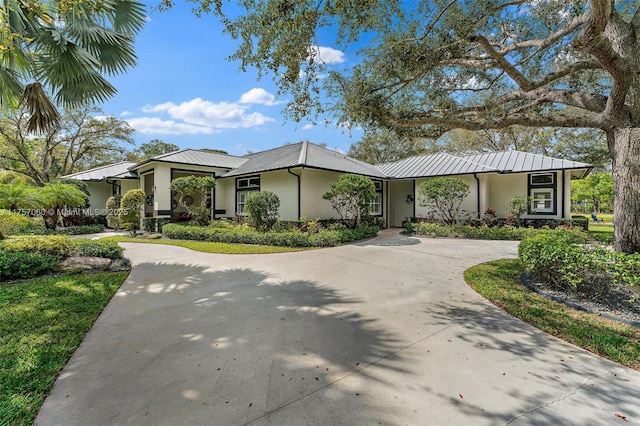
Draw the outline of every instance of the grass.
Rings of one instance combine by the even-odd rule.
[[[596,354],[634,369],[640,370],[640,329],[615,321],[605,319],[596,315],[575,310],[563,304],[549,300],[533,292],[522,285],[519,280],[522,268],[517,260],[498,260],[473,267],[465,272],[465,279],[474,290],[508,313],[550,334]]]
[[[196,251],[208,253],[223,254],[258,254],[281,253],[293,252],[312,249],[307,247],[300,248],[298,247],[288,247],[257,245],[252,245],[225,243],[209,242],[185,240],[155,239],[136,238],[125,236],[112,236],[103,238],[103,240],[109,240],[118,242],[133,243],[162,244],[182,247]]]
[[[126,278],[128,272],[106,272],[93,274],[82,274],[59,277],[50,277],[0,285],[0,424],[32,424],[41,405],[58,375],[106,305]]]

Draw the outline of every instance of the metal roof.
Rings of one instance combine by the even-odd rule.
[[[588,164],[574,161],[561,159],[542,155],[511,150],[512,151],[504,151],[469,155],[462,157],[468,160],[490,167],[495,168],[503,172],[528,172],[569,169],[589,169],[593,167]]]
[[[411,157],[394,162],[381,164],[375,166],[389,178],[398,179],[458,175],[477,173],[495,173],[528,172],[570,169],[591,169],[591,165],[583,163],[517,151],[502,151],[489,153],[458,156],[445,153],[430,154]]]
[[[372,177],[385,178],[384,174],[374,166],[349,157],[344,154],[339,153],[309,142],[302,142],[288,145],[277,148],[252,154],[246,157],[248,161],[236,169],[232,170],[221,177],[230,177],[283,169],[291,167],[305,167],[335,171],[339,172],[359,174]]]
[[[84,181],[100,181],[106,179],[130,179],[137,178],[136,173],[129,170],[132,166],[136,164],[135,162],[126,162],[122,162],[116,163],[64,176],[62,178],[69,178]]]
[[[432,177],[437,176],[459,175],[475,173],[496,172],[500,170],[460,157],[445,153],[432,154],[415,156],[394,162],[377,165],[377,168],[383,173],[390,178],[400,179],[405,178]]]
[[[166,162],[175,163],[232,169],[239,167],[247,161],[247,159],[229,155],[204,151],[191,149],[190,148],[156,156],[137,164],[130,169],[136,169],[151,162]]]

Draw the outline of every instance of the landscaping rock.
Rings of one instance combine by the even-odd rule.
[[[66,272],[82,270],[105,269],[109,268],[112,262],[111,259],[97,257],[79,256],[73,256],[66,259],[58,265],[58,269],[62,272]]]

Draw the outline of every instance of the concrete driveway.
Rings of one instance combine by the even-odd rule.
[[[378,238],[354,245],[288,254],[231,256],[205,254],[168,246],[125,243],[126,255],[134,261],[134,269],[63,371],[37,417],[38,425],[92,425],[115,424],[156,425],[272,425],[579,424],[640,424],[640,373],[624,368],[560,341],[508,315],[481,298],[465,284],[462,274],[467,267],[493,259],[515,257],[518,243],[508,242],[410,238],[387,230]]]

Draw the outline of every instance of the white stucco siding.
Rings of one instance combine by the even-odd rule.
[[[260,191],[269,191],[274,193],[279,197],[280,201],[279,218],[287,220],[295,220],[299,219],[298,214],[298,179],[285,170],[276,171],[261,173]],[[298,174],[300,170],[295,170],[292,172]]]
[[[393,181],[389,182],[389,204],[389,212],[388,216],[389,226],[396,227],[401,227],[403,220],[411,218],[414,214],[413,210],[415,201],[415,199],[409,203],[406,202],[406,198],[409,194],[414,198],[414,185],[413,180],[409,180],[405,181]]]
[[[97,215],[104,214],[107,199],[112,195],[112,185],[103,181],[97,182],[88,181],[86,182],[89,192],[89,208],[86,212],[92,216]]]
[[[225,214],[216,214],[217,219],[222,217],[231,218],[235,217],[235,179],[231,178],[226,179],[217,179],[215,191],[216,196],[215,205],[215,210],[224,210]]]
[[[341,175],[341,173],[309,169],[302,170],[301,189],[302,196],[301,211],[301,216],[305,217],[310,220],[317,218],[324,219],[339,218],[338,213],[334,210],[329,201],[322,198],[323,195],[330,190],[330,185],[336,181]],[[299,172],[298,170],[293,172]]]
[[[478,185],[476,180],[473,175],[465,175],[461,176],[453,176],[459,178],[460,178],[468,184],[469,188],[469,193],[462,203],[460,209],[474,214],[478,211],[477,196],[477,191]],[[416,217],[427,217],[433,209],[425,206],[420,206],[419,193],[419,186],[430,178],[423,178],[421,179],[416,179],[415,187],[416,197]],[[435,217],[440,217],[436,212]]]

